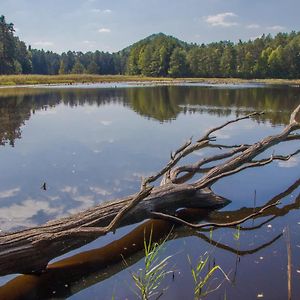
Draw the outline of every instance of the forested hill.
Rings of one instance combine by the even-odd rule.
[[[116,53],[110,53],[98,51],[85,53],[69,51],[65,53],[59,54],[48,51],[33,49],[20,40],[15,35],[13,24],[6,22],[5,16],[0,16],[0,74],[67,74],[74,73],[105,74],[120,74],[154,76],[187,77],[230,77],[253,78],[300,78],[300,32],[279,33],[274,37],[267,35],[249,41],[234,43],[227,41],[199,45],[187,43],[161,33],[152,35]]]

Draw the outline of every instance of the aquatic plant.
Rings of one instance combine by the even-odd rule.
[[[214,265],[212,268],[208,267],[208,271],[206,273],[204,269],[208,264],[210,257],[207,251],[204,254],[200,256],[197,262],[195,267],[194,268],[190,257],[191,256],[188,256],[188,260],[191,268],[191,271],[194,283],[194,299],[201,299],[203,298],[212,292],[216,291],[222,285],[223,281],[215,287],[214,288],[210,288],[210,284],[209,284],[212,278],[216,271],[220,271],[223,275],[226,280],[230,281],[227,275],[222,269],[219,265]]]
[[[152,239],[152,231],[151,231],[148,242],[144,236],[144,251],[145,255],[144,262],[144,268],[140,268],[137,273],[132,273],[132,277],[134,281],[137,291],[134,291],[138,298],[144,300],[155,299],[159,299],[167,288],[165,288],[159,291],[159,288],[167,274],[172,273],[172,271],[167,269],[169,259],[173,256],[168,256],[163,259],[160,259],[160,255],[165,245],[168,235],[161,243],[153,242]]]

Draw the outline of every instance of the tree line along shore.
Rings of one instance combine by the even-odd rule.
[[[14,25],[7,22],[5,16],[0,16],[0,75],[34,74],[41,75],[54,75],[85,74],[83,78],[90,78],[89,75],[123,75],[130,76],[140,77],[144,80],[148,80],[147,77],[164,78],[219,78],[230,78],[227,80],[258,79],[300,79],[300,32],[279,33],[275,36],[265,35],[255,39],[234,43],[230,41],[223,41],[207,44],[186,43],[174,37],[161,33],[152,35],[120,51],[113,53],[98,51],[93,52],[69,51],[60,54],[50,51],[34,49],[29,45],[28,46],[15,35]],[[47,80],[43,77],[17,77],[6,79],[1,78],[1,84],[20,84],[27,84],[28,79],[34,83],[61,83],[67,83],[73,80],[77,83],[78,76],[71,76],[68,80],[64,77],[57,77]],[[108,81],[111,79],[102,79]]]

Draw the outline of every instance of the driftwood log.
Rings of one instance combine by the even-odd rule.
[[[184,226],[174,226],[172,222],[157,219],[144,222],[122,237],[102,247],[82,252],[48,265],[47,269],[40,276],[30,275],[20,275],[0,287],[0,299],[11,299],[15,300],[32,298],[37,299],[52,299],[54,290],[56,299],[64,299],[73,295],[93,285],[103,281],[111,277],[124,270],[125,267],[129,268],[144,257],[144,240],[147,235],[151,233],[153,242],[158,242],[162,239],[176,239],[190,236],[194,236],[206,242],[214,247],[221,249],[237,257],[241,257],[253,254],[267,247],[282,238],[282,233],[272,236],[267,242],[259,243],[254,247],[242,249],[224,244],[217,240],[212,239],[208,233],[192,230]],[[272,203],[276,203],[280,200],[283,206],[280,208],[274,207],[255,217],[257,221],[261,218],[269,218],[258,225],[247,227],[240,227],[241,231],[253,231],[260,228],[272,219],[288,214],[292,210],[300,208],[300,195],[291,203],[284,204],[284,199],[298,188],[300,184],[300,178],[284,191],[266,202],[260,209]],[[205,209],[184,209],[179,211],[177,216],[191,222],[200,221],[204,219],[208,219],[214,222],[222,222],[238,220],[246,216],[253,211],[253,207],[237,209],[236,211],[208,211]],[[233,270],[235,275],[237,270]],[[238,268],[238,262],[235,267]]]
[[[299,153],[300,149],[293,153],[285,156],[281,155],[273,155],[265,159],[255,160],[257,156],[276,144],[292,140],[300,139],[300,135],[296,132],[300,127],[300,104],[291,115],[290,123],[279,134],[267,137],[251,145],[236,145],[223,147],[217,144],[218,148],[226,148],[226,151],[201,160],[192,165],[178,166],[180,160],[195,151],[207,147],[217,147],[213,143],[215,138],[212,134],[228,125],[242,120],[261,115],[262,113],[255,112],[248,115],[228,122],[210,130],[202,137],[193,143],[191,139],[172,154],[169,163],[156,174],[142,180],[141,189],[137,194],[133,195],[94,207],[88,210],[69,217],[49,222],[42,226],[11,233],[1,234],[0,239],[0,275],[16,273],[22,273],[26,274],[39,273],[45,270],[49,261],[54,258],[66,253],[85,244],[122,226],[139,222],[148,218],[162,218],[178,222],[196,228],[200,227],[231,226],[241,223],[261,213],[279,203],[273,203],[249,215],[230,224],[222,223],[210,223],[202,225],[192,224],[175,216],[176,209],[184,207],[189,208],[204,208],[215,209],[226,206],[230,201],[214,193],[210,188],[214,183],[222,178],[239,172],[248,168],[264,166],[276,160],[288,160]],[[222,161],[213,167],[207,168],[203,176],[191,183],[186,183],[197,173],[203,173],[203,165],[217,161]],[[161,177],[163,178],[160,185],[156,187],[149,185],[156,182]]]

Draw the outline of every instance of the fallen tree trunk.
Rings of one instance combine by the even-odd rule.
[[[0,236],[0,276],[12,273],[37,273],[43,271],[50,260],[81,246],[124,225],[133,224],[153,216],[174,219],[172,215],[179,208],[184,207],[205,208],[216,209],[224,206],[229,203],[229,200],[214,194],[210,188],[219,179],[252,167],[259,167],[270,163],[275,160],[287,160],[298,154],[299,150],[287,156],[278,155],[257,161],[253,160],[256,156],[276,144],[290,140],[298,139],[300,135],[294,135],[293,132],[300,128],[299,120],[300,104],[292,114],[290,124],[279,134],[265,138],[252,145],[235,145],[231,151],[209,157],[189,166],[176,167],[179,161],[196,150],[212,145],[211,142],[216,139],[211,134],[230,124],[262,114],[256,112],[228,122],[210,130],[201,138],[194,143],[190,140],[173,153],[168,164],[156,174],[147,178],[142,181],[140,193],[97,206],[86,211],[63,219],[52,221],[42,226]],[[221,160],[228,158],[225,162],[210,168],[208,172],[199,180],[192,183],[186,183],[187,180],[192,178],[196,173],[201,171],[201,167],[205,164]],[[163,175],[161,186],[155,187],[148,185],[154,182]],[[222,226],[222,224],[213,224],[217,226]],[[185,174],[179,177],[183,171]]]
[[[50,222],[42,226],[14,233],[4,235],[0,237],[0,275],[5,275],[11,273],[35,273],[43,270],[51,259],[84,245],[101,235],[89,234],[86,232],[77,235],[76,230],[94,226],[99,227],[104,227],[108,225],[122,208],[129,204],[134,196],[126,198],[96,206],[88,210],[70,217]],[[229,200],[218,196],[209,190],[200,191],[187,185],[183,185],[179,187],[165,187],[154,190],[152,194],[139,203],[135,208],[126,215],[119,226],[134,224],[148,218],[151,211],[166,211],[170,212],[184,206],[191,207],[219,208],[224,206],[229,203]],[[70,235],[62,235],[67,229]]]
[[[0,299],[28,299],[34,294],[36,299],[48,299],[53,297],[53,291],[55,291],[55,297],[60,299],[69,297],[91,286],[107,279],[124,270],[124,267],[129,268],[144,257],[144,240],[151,232],[153,242],[158,242],[163,239],[173,240],[190,236],[195,236],[215,247],[238,256],[246,256],[256,253],[272,244],[282,237],[282,233],[270,238],[267,242],[259,243],[254,248],[250,247],[245,249],[235,248],[212,239],[209,235],[202,232],[197,232],[181,226],[176,227],[170,222],[163,220],[149,220],[136,227],[132,231],[118,239],[100,248],[86,251],[50,264],[41,276],[23,275],[17,277],[8,282],[0,288]],[[203,209],[185,209],[178,212],[178,217],[185,219],[187,221],[197,221],[208,218],[218,222],[224,218],[223,222],[241,219],[240,215],[245,216],[254,208],[244,208],[235,211],[209,212]],[[271,209],[260,215],[256,216],[257,219],[264,217],[269,217],[273,219],[286,214],[291,210],[299,209],[300,199],[300,194],[292,204],[288,204],[275,210]],[[279,201],[285,198],[298,188],[300,184],[300,180],[298,180],[286,190],[267,201],[265,206]],[[241,227],[240,230],[257,230],[262,225],[245,228]],[[126,260],[126,266],[123,265]]]

